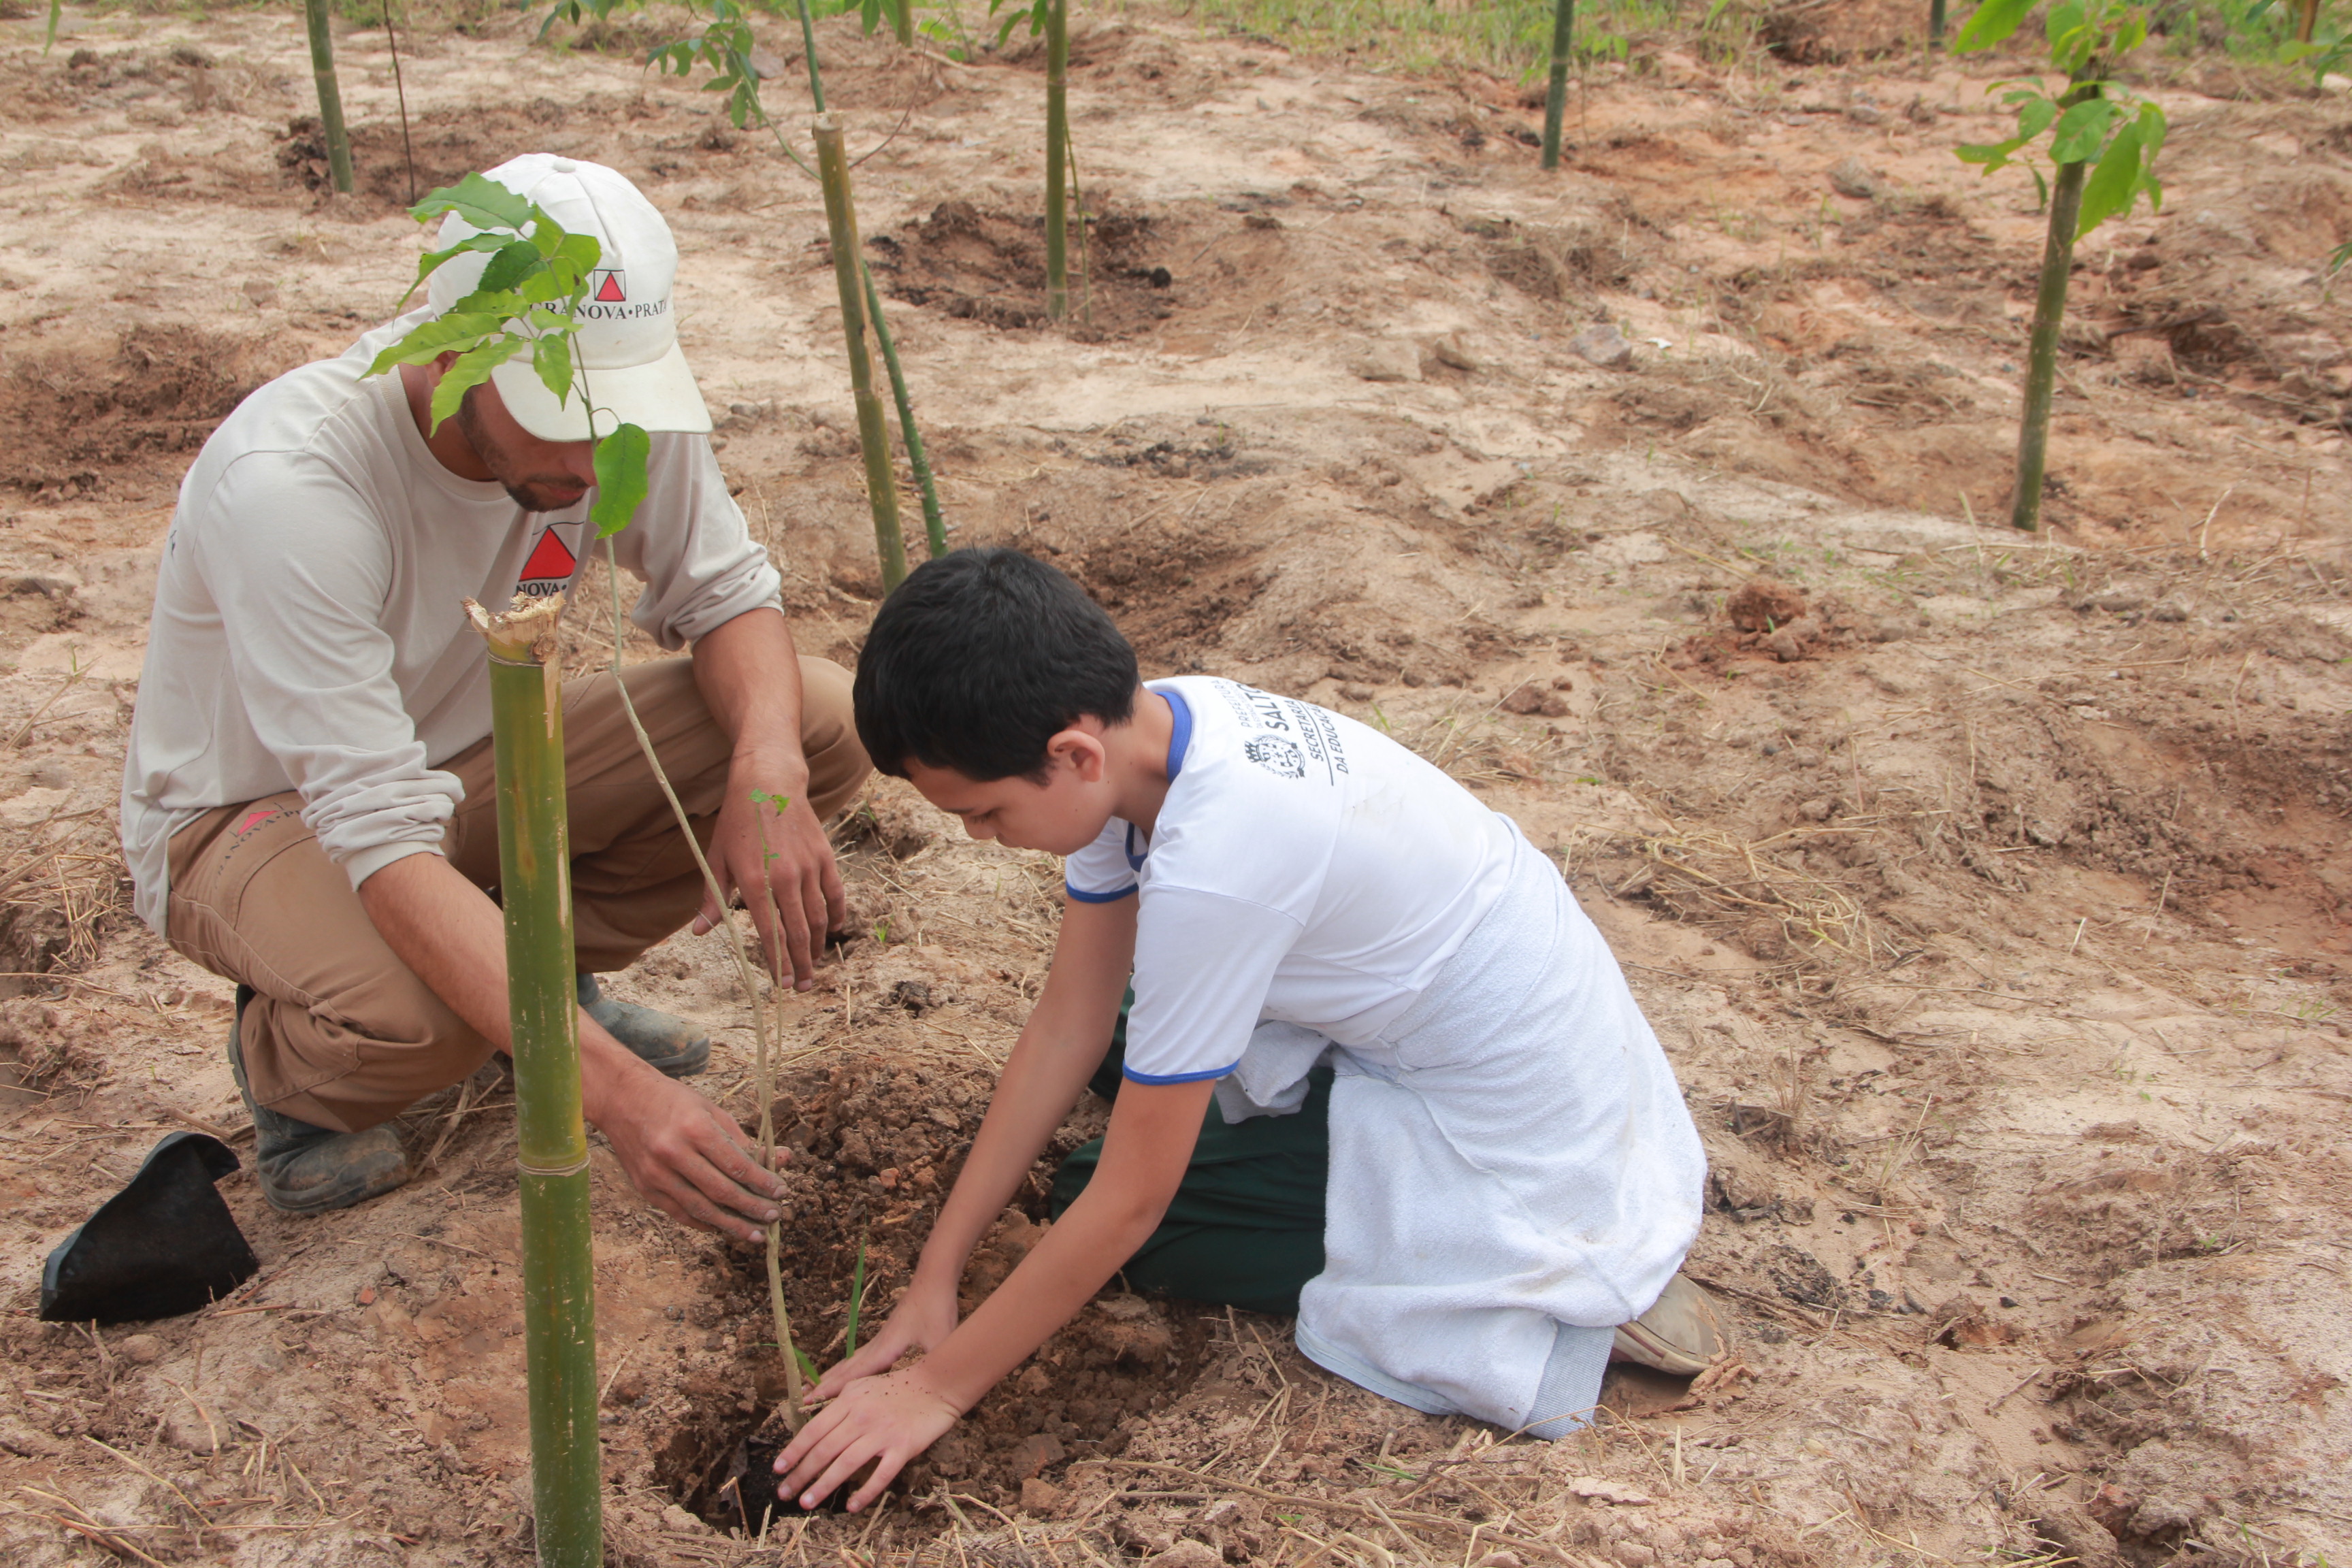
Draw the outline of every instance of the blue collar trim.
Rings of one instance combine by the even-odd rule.
[[[1192,714],[1185,699],[1177,690],[1157,692],[1171,707],[1173,724],[1165,769],[1171,783],[1180,776],[1184,757],[1189,748],[1192,729]]]

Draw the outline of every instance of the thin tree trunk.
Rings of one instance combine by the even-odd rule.
[[[1930,0],[1929,19],[1929,40],[1931,48],[1942,48],[1947,24],[1947,0]]]
[[[327,146],[332,184],[337,192],[349,195],[354,188],[352,164],[334,64],[328,0],[305,0],[305,16],[324,139]]]
[[[819,115],[813,125],[824,199],[871,510],[886,593],[903,580],[908,572],[886,416],[875,386],[866,337],[866,316],[862,258],[843,133],[829,116]]]
[[[588,1150],[583,1116],[556,628],[563,602],[560,595],[494,615],[467,600],[468,616],[488,644],[516,1104],[524,1294],[524,1323],[538,1561],[546,1568],[601,1568],[603,1553]]]
[[[1050,0],[1046,18],[1047,46],[1045,237],[1048,317],[1058,321],[1066,316],[1068,305],[1066,204],[1068,131],[1066,92],[1068,49],[1067,28],[1067,0]]]
[[[2015,528],[2031,531],[2038,528],[2045,470],[2049,417],[2054,391],[2056,362],[2069,284],[2076,222],[2090,163],[2082,161],[2059,164],[2052,185],[2048,227],[2029,346],[2027,375],[2016,465],[2016,485],[2011,521]],[[2070,105],[2090,94],[2069,93],[2063,101]]]
[[[1572,33],[1574,0],[1556,0],[1541,164],[1546,171],[1559,168]]]
[[[2297,41],[2306,44],[2314,42],[2316,22],[2320,8],[2320,0],[2303,0],[2297,27]]]
[[[900,432],[921,502],[929,556],[935,559],[948,552],[943,517],[933,476],[911,405],[911,397],[870,269],[861,260],[865,296],[877,342],[883,356],[899,420]]]
[[[896,0],[897,11],[895,20],[897,39],[902,46],[910,47],[915,43],[914,0]]]

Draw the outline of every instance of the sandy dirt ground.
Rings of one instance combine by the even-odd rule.
[[[2351,1001],[2347,419],[2352,321],[2316,268],[2352,231],[2352,102],[2176,72],[2164,214],[2113,223],[2084,246],[2054,431],[2049,534],[2000,527],[2039,219],[2024,174],[1979,180],[1951,150],[1990,137],[1986,80],[1912,52],[1833,58],[1869,15],[1801,6],[1778,56],[1655,53],[1582,84],[1566,170],[1542,175],[1517,84],[1376,75],[1142,12],[1082,20],[1071,89],[1090,226],[1086,321],[1039,323],[1042,64],[1032,49],[960,65],[822,28],[870,240],[960,539],[1017,542],[1073,571],[1121,618],[1152,673],[1216,670],[1379,722],[1517,818],[1607,931],[1682,1078],[1713,1165],[1692,1264],[1734,1318],[1737,1352],[1696,1384],[1617,1372],[1595,1432],[1550,1447],[1384,1405],[1301,1361],[1282,1322],[1108,1292],[920,1464],[884,1511],[733,1531],[730,1479],[780,1391],[755,1258],[669,1226],[596,1152],[599,1316],[613,1562],[1070,1568],[1075,1563],[1640,1565],[2352,1562],[2344,1006]],[[490,1564],[530,1560],[510,1087],[494,1068],[403,1119],[422,1179],[352,1214],[289,1220],[238,1173],[222,1185],[263,1267],[237,1295],[192,1317],[95,1331],[35,1321],[42,1258],[169,1130],[208,1127],[251,1149],[221,1048],[230,994],[131,919],[111,825],[155,560],[178,476],[211,426],[253,386],[385,317],[419,251],[383,32],[340,41],[363,190],[325,197],[299,25],[282,9],[198,18],[73,13],[53,55],[21,5],[0,39],[0,1555],[11,1563]],[[782,568],[803,648],[851,659],[877,592],[814,185],[627,53],[678,22],[656,13],[579,52],[535,43],[535,20],[416,31],[403,64],[420,186],[536,148],[606,160],[640,181],[678,231],[685,341],[723,426],[721,463]],[[1051,858],[976,844],[887,781],[838,830],[860,934],[784,1016],[793,1308],[810,1348],[837,1354],[861,1245],[877,1313],[904,1276],[1044,971],[1060,897]],[[751,1117],[749,1021],[719,950],[678,938],[613,985],[713,1026],[712,1092]],[[975,1264],[983,1289],[1035,1237],[1042,1181]],[[1592,327],[1622,334],[1631,363],[1594,363]],[[572,662],[612,657],[589,615]]]

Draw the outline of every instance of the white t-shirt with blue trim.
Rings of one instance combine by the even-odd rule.
[[[1172,781],[1151,837],[1120,818],[1065,863],[1068,894],[1085,903],[1139,896],[1134,985],[1127,1037],[1126,1077],[1155,1085],[1220,1078],[1235,1068],[1256,1025],[1269,1019],[1297,1024],[1343,1045],[1366,1045],[1408,1008],[1498,898],[1511,873],[1510,827],[1453,779],[1388,737],[1341,714],[1220,679],[1189,677],[1148,683],[1147,690],[1170,702],[1175,723],[1167,766]]]

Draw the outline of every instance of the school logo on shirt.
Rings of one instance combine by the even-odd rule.
[[[1299,748],[1293,741],[1279,735],[1262,734],[1246,741],[1244,752],[1251,761],[1281,776],[1295,779],[1303,777],[1306,771],[1304,759]]]
[[[547,596],[562,591],[569,583],[576,568],[577,557],[551,526],[545,531],[522,568],[517,588],[518,593],[534,597]]]

